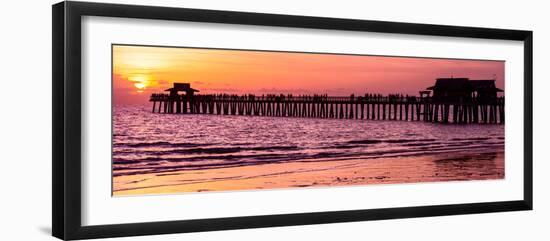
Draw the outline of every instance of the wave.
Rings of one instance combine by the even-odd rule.
[[[126,142],[116,143],[118,142],[113,143],[114,148],[115,147],[192,147],[207,146],[214,145],[214,143],[175,143],[164,141],[160,141],[156,142]]]
[[[436,139],[367,139],[363,140],[352,140],[347,142],[347,143],[354,144],[369,144],[388,143],[399,143],[418,142],[423,142],[436,141]]]
[[[226,154],[243,152],[254,151],[269,151],[267,152],[286,150],[299,150],[298,146],[293,145],[291,146],[275,146],[265,147],[261,146],[257,147],[219,147],[205,148],[201,147],[197,148],[179,149],[155,150],[139,150],[139,154],[153,155],[160,156],[158,155],[175,154]],[[137,151],[134,148],[129,150],[118,150],[116,154],[133,154]]]
[[[454,141],[471,141],[488,140],[492,138],[487,137],[471,137],[469,138],[452,138],[449,140]]]

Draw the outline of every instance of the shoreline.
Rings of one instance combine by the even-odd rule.
[[[139,174],[113,177],[113,196],[121,196],[145,194],[170,194],[196,192],[207,192],[253,190],[290,188],[318,187],[387,184],[479,180],[504,179],[504,150],[493,151],[483,150],[477,150],[468,154],[452,152],[414,156],[396,157],[385,157],[369,159],[353,159],[279,163],[195,170],[171,171],[159,173]]]

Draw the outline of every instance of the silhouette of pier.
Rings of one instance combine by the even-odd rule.
[[[320,95],[263,95],[259,96],[250,94],[246,95],[214,94],[195,94],[198,90],[192,89],[189,84],[176,83],[173,88],[167,89],[171,94],[160,93],[151,95],[150,100],[153,104],[152,113],[232,115],[314,118],[349,119],[407,121],[419,121],[443,123],[466,124],[472,123],[485,124],[503,124],[505,119],[504,98],[495,96],[498,89],[492,87],[474,90],[469,83],[466,87],[471,89],[466,94],[458,95],[452,95],[452,88],[443,87],[445,82],[455,82],[439,79],[435,86],[430,87],[434,95],[430,97],[430,91],[420,91],[420,96],[413,96],[394,94],[385,96],[378,94],[365,94],[361,96],[352,95],[343,97]],[[179,90],[186,93],[178,94]]]

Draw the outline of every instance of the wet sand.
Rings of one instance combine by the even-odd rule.
[[[113,181],[113,196],[147,194],[161,194],[214,191],[249,190],[285,188],[295,188],[400,183],[434,182],[499,179],[504,178],[504,153],[492,151],[479,151],[466,154],[453,152],[418,156],[365,159],[329,160],[309,160],[305,162],[294,162],[196,170],[114,176]]]

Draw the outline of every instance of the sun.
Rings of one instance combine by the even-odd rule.
[[[136,74],[131,76],[128,78],[132,83],[133,81],[134,87],[138,88],[137,89],[137,92],[141,93],[145,89],[151,84],[151,81],[149,76],[144,74]]]
[[[143,89],[147,86],[146,85],[145,83],[137,82],[139,83],[134,83],[134,86],[139,89]]]

